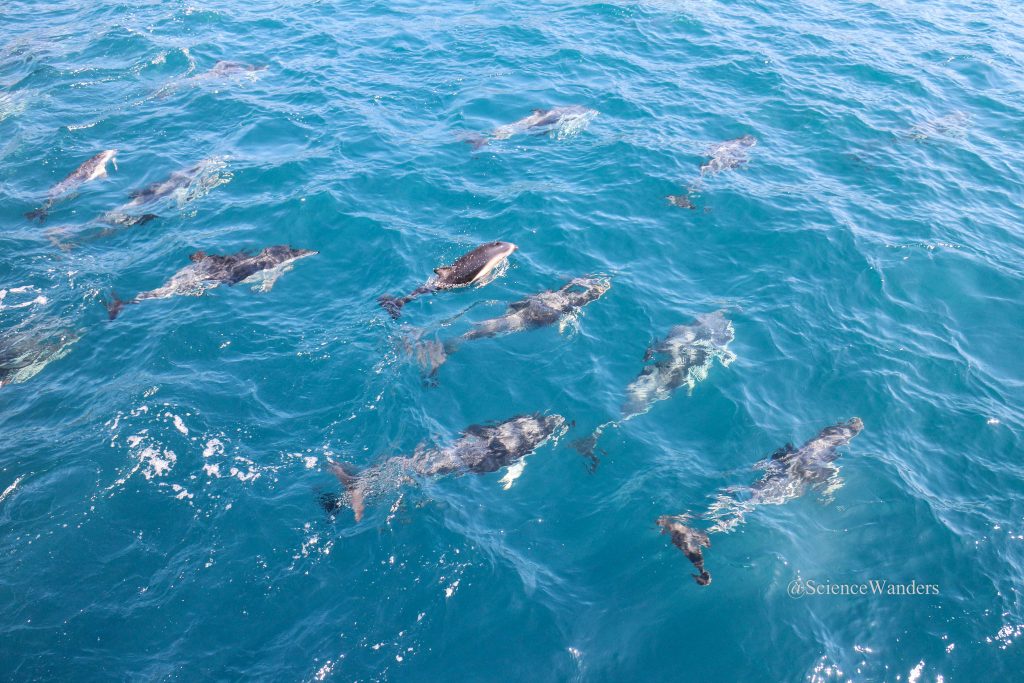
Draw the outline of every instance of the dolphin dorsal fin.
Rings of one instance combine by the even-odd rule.
[[[203,251],[196,251],[189,256],[190,261],[195,263],[200,261],[208,255]]]
[[[518,311],[523,309],[529,307],[531,301],[527,300],[520,300],[512,303],[508,305],[508,309],[512,311]]]
[[[775,451],[771,456],[771,460],[780,460],[791,454],[797,451],[792,443],[787,443],[785,446]]]
[[[534,108],[532,111],[533,114],[538,115],[542,115],[546,113],[546,110],[538,108]]]
[[[452,272],[452,268],[447,266],[443,266],[434,269],[434,272],[438,277],[443,278],[447,276]]]

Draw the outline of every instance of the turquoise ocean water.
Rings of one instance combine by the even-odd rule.
[[[817,0],[487,3],[433,2],[5,2],[0,7],[0,338],[8,348],[41,352],[38,375],[0,388],[0,677],[9,680],[1009,681],[1024,669],[1024,355],[1024,227],[1024,10],[1014,1]],[[348,510],[328,516],[317,496],[341,492],[327,459],[364,466],[424,444],[449,444],[466,426],[535,411],[558,412],[576,425],[563,439],[540,448],[508,491],[497,473],[428,480],[381,494],[358,525]],[[704,554],[713,584],[696,586],[689,562],[653,524],[658,515],[705,511],[719,491],[755,482],[758,460],[855,415],[866,425],[837,460],[844,486],[751,511],[732,533],[714,534]],[[592,475],[570,442],[617,415],[651,340],[720,308],[733,323],[735,361],[601,437],[602,465]],[[428,383],[408,349],[421,339],[447,339],[523,297],[590,273],[610,276],[612,288],[569,324],[464,345]],[[131,306],[109,323],[103,299],[160,287],[197,250],[224,254],[279,244],[317,250],[263,294],[243,285]],[[416,300],[393,322],[374,300],[409,291],[469,248],[499,238],[520,247],[493,284]],[[159,219],[113,231],[96,219],[127,202],[131,192],[202,163],[201,180],[154,205]],[[464,140],[554,105],[581,105],[600,112],[587,126],[493,141],[475,152]],[[68,172],[101,150],[118,149],[117,168],[53,208],[44,226],[24,218]],[[709,146],[746,135],[757,138],[746,164],[704,177],[688,211],[664,200],[697,182]],[[872,582],[936,585],[930,595],[791,595],[791,585]],[[218,60],[266,69],[211,72]]]

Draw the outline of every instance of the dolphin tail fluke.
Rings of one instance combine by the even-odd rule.
[[[48,207],[44,206],[26,213],[25,217],[30,221],[38,220],[41,224],[45,222],[48,216]]]
[[[587,468],[589,473],[594,474],[600,464],[599,451],[602,456],[606,454],[604,450],[597,447],[599,432],[595,432],[584,438],[573,441],[570,445],[587,459]]]
[[[378,298],[379,305],[387,311],[392,318],[397,320],[400,316],[402,307],[407,303],[408,299],[407,297],[394,297],[387,295],[385,295]]]
[[[690,574],[694,579],[698,585],[705,586],[709,585],[711,582],[711,576],[709,572],[704,570],[699,574]]]
[[[332,461],[329,464],[331,470],[348,493],[356,522],[361,521],[365,511],[365,492],[360,484],[358,475],[353,472],[346,466]]]
[[[118,316],[125,305],[136,303],[134,300],[121,300],[114,291],[111,291],[109,300],[105,302],[108,312],[109,320],[112,321]]]

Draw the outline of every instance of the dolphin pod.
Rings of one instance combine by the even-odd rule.
[[[705,569],[702,548],[710,548],[709,533],[728,533],[742,523],[746,514],[762,505],[781,505],[802,496],[810,489],[820,490],[826,497],[842,486],[838,467],[833,463],[840,455],[838,449],[845,446],[863,430],[864,424],[860,418],[855,418],[826,427],[799,448],[788,444],[754,467],[763,470],[762,476],[751,486],[731,487],[719,492],[702,519],[713,523],[704,531],[690,526],[691,514],[658,517],[657,523],[699,572],[693,577],[699,585],[708,585],[711,580],[710,573]]]
[[[396,320],[400,315],[402,306],[423,294],[466,287],[472,284],[486,284],[487,278],[518,248],[514,243],[495,241],[480,246],[463,255],[451,265],[439,267],[434,270],[435,276],[409,294],[402,297],[382,296],[378,299],[379,304]]]
[[[479,424],[467,427],[453,444],[438,448],[417,449],[413,455],[392,457],[367,469],[357,473],[348,466],[331,461],[330,468],[345,489],[356,521],[360,521],[364,514],[368,497],[383,486],[387,487],[409,479],[410,475],[433,477],[464,473],[487,474],[507,467],[510,471],[504,480],[509,484],[521,474],[525,458],[552,438],[557,439],[565,429],[565,418],[559,415],[534,414],[519,415],[497,423]],[[341,499],[328,493],[321,497],[321,503],[328,512],[334,512],[342,506]]]
[[[342,486],[342,493],[321,495],[320,504],[332,515],[347,505],[359,523],[374,495],[420,478],[506,471],[500,481],[507,489],[522,473],[527,458],[550,441],[558,441],[570,428],[564,416],[536,411],[500,421],[470,425],[450,444],[418,448],[409,456],[384,457],[362,470],[331,460],[328,467]],[[700,585],[710,585],[711,575],[705,566],[704,551],[711,548],[710,535],[735,530],[749,512],[762,505],[781,505],[814,489],[828,495],[843,485],[835,463],[841,449],[863,430],[863,421],[856,418],[827,427],[798,449],[789,444],[756,466],[763,472],[754,484],[719,490],[704,515],[661,515],[655,523],[695,568],[694,580]],[[727,348],[734,339],[733,325],[722,310],[698,316],[692,323],[672,327],[666,336],[646,349],[642,371],[624,388],[625,398],[618,415],[573,444],[597,466],[597,444],[602,432],[643,414],[684,387],[691,391],[708,376],[715,360],[727,367],[737,357]],[[197,296],[222,285],[249,284],[265,292],[299,260],[319,252],[279,244],[258,251],[219,255],[198,251],[163,285],[122,301],[113,292],[107,306],[111,321],[128,305],[176,296]],[[610,278],[603,276],[576,277],[557,289],[547,290],[510,303],[501,315],[475,323],[461,336],[423,347],[432,375],[448,356],[466,342],[566,323],[610,289]],[[436,268],[432,277],[405,296],[380,296],[377,303],[396,320],[405,304],[420,296],[491,282],[518,247],[511,242],[495,241],[478,246],[448,265]],[[159,201],[178,196],[180,206],[227,180],[209,175],[204,161],[132,193],[127,202],[100,217],[110,226],[130,227],[154,220]],[[79,334],[66,331],[51,336],[0,333],[0,387],[30,379],[50,362],[67,354]],[[475,148],[524,134],[567,136],[585,128],[599,113],[582,105],[535,109],[530,115],[468,140]],[[744,165],[757,140],[752,134],[713,145],[686,194],[667,197],[674,206],[693,208],[692,198],[706,178]],[[96,153],[49,190],[42,205],[25,216],[44,223],[52,206],[73,196],[83,184],[106,177],[108,163],[117,168],[117,149]],[[208,70],[175,83],[172,88],[253,75],[267,68],[222,60]],[[958,118],[933,123],[939,132],[961,124]]]

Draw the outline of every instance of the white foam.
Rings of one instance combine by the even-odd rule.
[[[202,454],[205,459],[216,455],[222,455],[224,452],[224,445],[218,438],[213,438],[208,440]]]

